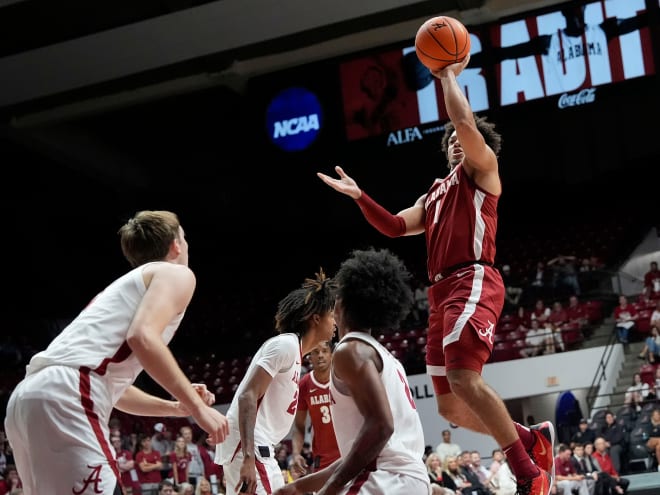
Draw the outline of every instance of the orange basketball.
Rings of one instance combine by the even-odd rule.
[[[447,16],[438,16],[429,19],[423,23],[417,32],[415,39],[415,47],[417,55],[422,64],[432,70],[439,70],[448,65],[462,61],[470,52],[470,35],[464,25],[457,19]]]

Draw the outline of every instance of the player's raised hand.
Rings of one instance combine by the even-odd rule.
[[[325,174],[318,172],[317,175],[323,182],[337,191],[347,195],[354,199],[359,199],[362,194],[361,190],[358,186],[354,179],[353,179],[346,174],[340,166],[336,166],[335,170],[339,176],[339,179],[331,177]]]
[[[469,63],[470,59],[470,54],[469,54],[460,61],[449,65],[441,69],[437,70],[432,70],[431,72],[434,76],[438,78],[442,78],[448,72],[453,72],[457,76],[466,68]]]

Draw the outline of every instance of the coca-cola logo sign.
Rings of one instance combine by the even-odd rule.
[[[595,100],[596,88],[588,88],[572,94],[567,93],[563,93],[560,97],[558,101],[558,108],[563,109],[569,107],[576,106],[593,103]]]

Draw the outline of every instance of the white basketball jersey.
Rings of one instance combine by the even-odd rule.
[[[257,406],[257,414],[254,435],[254,445],[272,447],[286,437],[292,426],[298,405],[298,384],[300,376],[302,358],[300,343],[297,335],[288,333],[272,337],[263,344],[252,359],[244,377],[249,377],[257,366],[263,368],[273,379]],[[226,415],[230,429],[230,433],[226,440],[216,446],[215,463],[222,465],[230,462],[240,447],[239,412],[238,398],[245,386],[246,378],[244,378],[237,389]]]
[[[376,469],[394,473],[408,475],[426,482],[429,478],[422,458],[424,453],[424,436],[421,421],[411,394],[405,370],[399,361],[391,355],[389,351],[377,342],[371,335],[360,332],[350,332],[341,339],[340,344],[349,339],[361,340],[375,348],[381,357],[383,364],[381,379],[385,389],[394,420],[394,432],[376,459]],[[344,395],[337,390],[331,373],[330,387],[332,396],[331,413],[333,418],[336,437],[342,457],[348,454],[364,423],[364,419],[351,396]]]
[[[87,368],[95,373],[103,384],[103,390],[95,389],[95,394],[100,394],[96,400],[103,400],[105,406],[114,405],[143,369],[137,358],[132,352],[126,341],[129,327],[146,289],[142,275],[146,264],[132,270],[113,282],[94,298],[88,305],[49,345],[45,350],[34,355],[26,369],[26,376],[31,375],[46,367],[55,365],[66,366],[76,369]],[[162,335],[163,341],[168,345],[185,314],[181,312],[167,327]]]

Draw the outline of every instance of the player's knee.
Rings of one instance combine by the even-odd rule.
[[[473,396],[477,394],[481,383],[481,377],[475,372],[468,370],[453,370],[447,373],[447,378],[452,391],[454,394],[465,401],[469,401]]]

